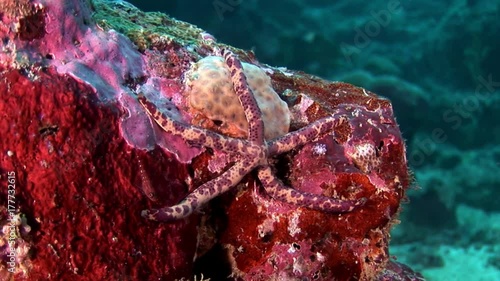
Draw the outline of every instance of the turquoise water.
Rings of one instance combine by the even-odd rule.
[[[165,12],[175,18],[195,24],[211,33],[220,41],[242,48],[254,50],[259,60],[267,64],[305,71],[328,79],[349,82],[391,99],[399,123],[408,147],[408,161],[416,176],[418,187],[409,192],[410,203],[404,205],[400,224],[392,231],[391,254],[421,273],[429,280],[500,280],[500,172],[500,128],[497,124],[500,118],[500,1],[494,1],[422,1],[330,1],[322,0],[264,1],[162,1],[149,4],[142,1],[130,1],[144,10]]]

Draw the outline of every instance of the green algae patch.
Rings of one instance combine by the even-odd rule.
[[[143,12],[132,5],[125,2],[108,2],[96,0],[92,0],[93,9],[95,12],[92,17],[100,27],[106,30],[113,29],[127,36],[138,48],[142,52],[146,50],[155,48],[160,49],[166,44],[174,42],[182,46],[193,45],[199,45],[201,40],[200,34],[205,31],[191,24],[177,20],[162,13],[156,12]]]

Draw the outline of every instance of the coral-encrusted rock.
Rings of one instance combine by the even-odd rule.
[[[296,189],[331,196],[351,199],[360,195],[368,198],[366,205],[352,212],[341,214],[328,214],[295,207],[273,200],[254,191],[259,187],[245,189],[235,200],[230,201],[226,228],[220,240],[232,259],[233,272],[245,280],[302,280],[307,277],[313,280],[372,280],[388,261],[388,251],[389,231],[410,180],[406,164],[404,143],[394,118],[389,102],[361,89],[342,83],[315,82],[297,74],[292,80],[277,77],[275,87],[280,88],[292,81],[299,85],[304,83],[303,94],[296,102],[296,107],[303,107],[302,114],[299,109],[296,118],[312,121],[327,114],[348,116],[348,121],[338,126],[331,135],[326,136],[316,142],[308,144],[286,158],[279,159],[283,180]],[[324,87],[325,95],[314,89],[319,86]],[[309,95],[319,101],[312,100]]]
[[[0,161],[1,182],[0,199],[0,225],[2,229],[0,240],[0,280],[38,280],[47,279],[106,280],[180,278],[192,275],[192,264],[197,242],[196,221],[181,222],[175,225],[157,225],[141,219],[140,212],[149,200],[153,186],[164,186],[157,195],[171,205],[183,196],[185,182],[188,177],[186,165],[173,160],[175,155],[153,148],[162,136],[150,137],[153,129],[145,113],[134,111],[139,106],[131,90],[145,73],[143,58],[128,38],[114,31],[103,31],[94,24],[90,1],[66,0],[49,1],[0,1],[0,34],[2,38],[0,58]],[[7,184],[11,174],[15,174],[15,194],[8,193]],[[25,225],[12,222],[14,218],[21,218]]]
[[[344,83],[330,83],[311,76],[269,67],[258,63],[251,53],[219,44],[199,29],[158,14],[145,14],[122,2],[109,3],[81,0],[7,1],[0,2],[0,34],[2,38],[0,58],[0,170],[1,174],[0,193],[0,281],[9,280],[13,275],[16,280],[148,280],[193,278],[193,257],[210,256],[219,249],[228,254],[215,259],[198,259],[199,273],[209,273],[207,265],[225,276],[231,274],[245,280],[302,280],[306,278],[321,280],[370,280],[382,272],[388,272],[388,233],[410,180],[406,164],[404,144],[393,116],[390,102],[364,90]],[[141,210],[178,203],[192,189],[220,174],[232,160],[216,151],[191,145],[178,136],[168,134],[152,123],[137,101],[136,94],[141,93],[176,120],[188,124],[195,119],[188,111],[183,79],[193,63],[214,53],[213,47],[233,49],[242,61],[253,64],[271,79],[272,87],[290,108],[291,132],[328,115],[344,116],[332,134],[273,160],[276,173],[287,185],[303,191],[350,199],[364,197],[368,200],[365,205],[345,214],[330,214],[297,207],[273,200],[262,192],[260,183],[252,176],[246,177],[234,192],[227,193],[203,212],[170,224],[150,222],[140,216]],[[8,188],[15,172],[15,199],[8,198]],[[14,251],[18,253],[11,267],[9,254]],[[406,270],[400,270],[397,276],[404,276]]]
[[[6,207],[7,173],[13,170],[16,174],[16,194],[12,204],[16,211],[26,215],[31,231],[24,234],[23,240],[30,243],[31,251],[21,264],[15,264],[15,280],[42,280],[46,278],[61,280],[149,280],[190,276],[196,241],[196,230],[194,222],[171,225],[157,225],[144,220],[139,214],[148,200],[141,190],[143,182],[138,170],[139,160],[149,169],[152,165],[161,176],[151,177],[152,183],[159,186],[172,186],[181,192],[182,188],[176,181],[183,181],[186,176],[185,167],[168,160],[160,151],[148,153],[131,149],[119,134],[118,123],[119,113],[114,105],[106,106],[98,101],[92,89],[68,76],[60,76],[52,68],[28,73],[11,69],[2,69],[0,76],[0,102],[2,139],[0,139],[2,187],[0,202]],[[5,260],[0,263],[0,280],[9,280],[8,265]],[[3,225],[9,217],[2,211],[0,219]]]

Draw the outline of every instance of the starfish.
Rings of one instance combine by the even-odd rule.
[[[258,178],[265,190],[272,198],[294,205],[325,212],[340,213],[349,212],[365,203],[366,198],[354,200],[343,200],[316,194],[299,191],[284,185],[273,173],[269,159],[277,155],[288,152],[310,142],[315,141],[326,134],[332,132],[336,126],[346,121],[345,117],[329,116],[312,123],[305,127],[269,141],[264,139],[264,126],[261,116],[261,112],[251,90],[248,86],[241,62],[236,57],[233,53],[227,50],[222,50],[221,54],[229,68],[234,90],[242,106],[249,125],[248,130],[248,136],[246,140],[227,136],[208,130],[179,122],[161,111],[141,93],[137,96],[139,101],[154,121],[164,130],[169,133],[180,136],[193,145],[202,146],[228,153],[233,156],[236,161],[233,165],[219,176],[199,186],[177,205],[156,209],[144,210],[141,215],[146,218],[158,221],[170,221],[187,217],[212,199],[229,190],[240,182],[244,176],[256,169]]]

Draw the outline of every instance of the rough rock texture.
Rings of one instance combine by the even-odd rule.
[[[160,14],[145,14],[126,4],[69,0],[35,1],[8,1],[1,2],[0,34],[3,38],[0,69],[0,128],[2,136],[0,140],[0,206],[1,241],[9,241],[6,227],[16,217],[14,243],[0,245],[0,280],[45,280],[174,280],[199,274],[219,280],[229,275],[244,280],[266,280],[270,278],[332,280],[371,280],[391,272],[405,278],[407,270],[391,271],[388,262],[389,227],[395,223],[400,203],[412,181],[406,165],[405,148],[389,101],[364,90],[345,83],[331,83],[315,77],[259,64],[251,53],[231,48],[244,61],[265,69],[275,90],[289,106],[292,113],[291,131],[336,111],[349,117],[347,122],[335,129],[335,133],[275,159],[278,176],[288,185],[305,191],[341,197],[351,193],[361,194],[368,199],[366,205],[356,211],[340,215],[322,213],[277,202],[262,193],[258,182],[252,176],[246,177],[236,189],[213,201],[210,208],[185,220],[164,224],[147,221],[140,216],[141,210],[173,204],[179,201],[192,189],[217,175],[209,170],[208,163],[218,157],[216,152],[190,146],[180,138],[168,135],[152,124],[137,102],[136,93],[140,92],[180,121],[190,123],[193,118],[185,109],[183,75],[195,61],[212,53],[212,47],[203,43],[207,35],[191,25],[179,22]],[[7,197],[10,172],[15,172],[15,201]],[[10,268],[8,253],[13,250],[22,254]]]

